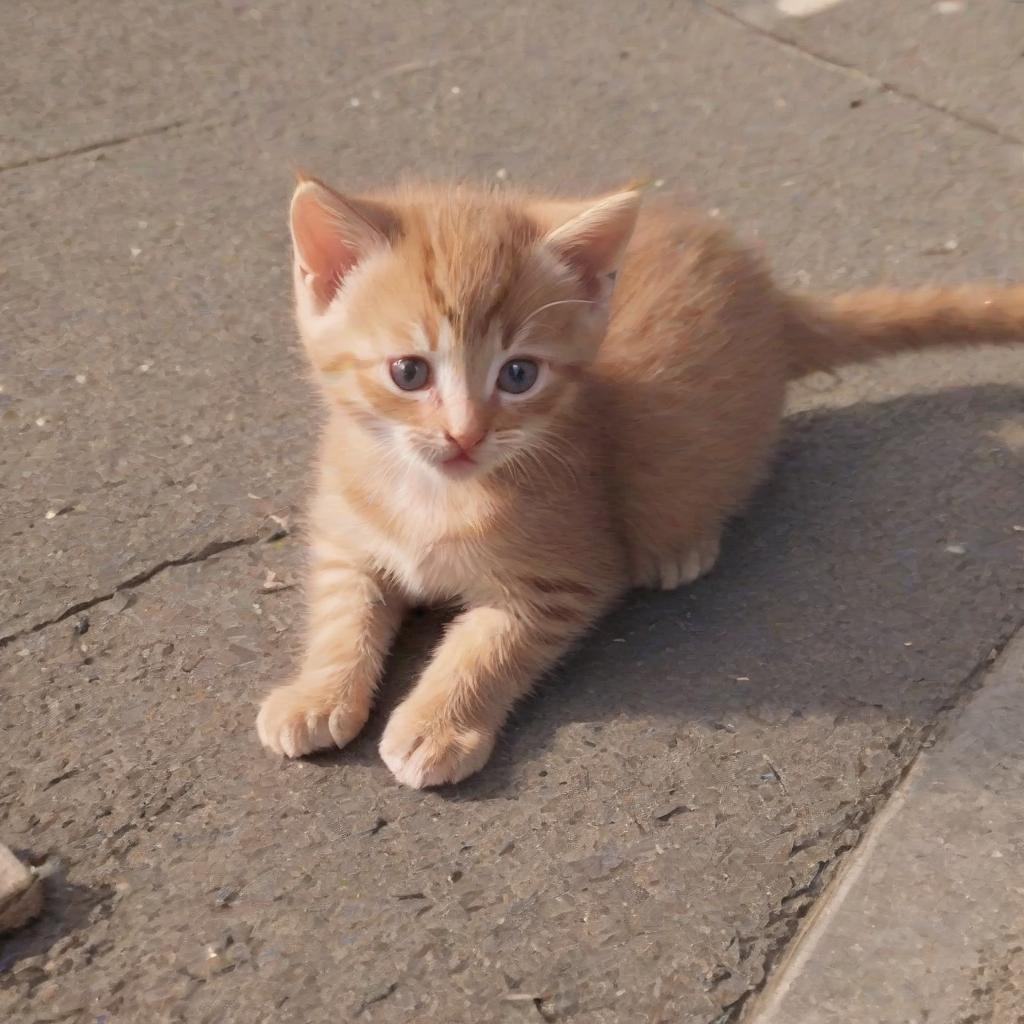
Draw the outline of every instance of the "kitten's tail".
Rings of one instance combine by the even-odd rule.
[[[930,288],[904,292],[882,289],[846,294],[830,300],[794,296],[787,311],[787,338],[792,354],[792,378],[900,352],[940,346],[964,346],[978,344],[1024,342],[1024,285],[1006,287],[976,285],[954,288]]]

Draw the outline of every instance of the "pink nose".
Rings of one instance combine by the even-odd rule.
[[[447,439],[455,444],[466,454],[470,453],[484,438],[487,432],[487,428],[474,426],[474,427],[464,429],[458,432],[446,432],[445,435]]]

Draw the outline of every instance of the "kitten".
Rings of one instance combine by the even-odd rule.
[[[296,320],[329,409],[311,518],[310,630],[305,658],[295,680],[268,694],[256,723],[263,745],[290,758],[350,742],[366,723],[386,653],[409,605],[455,601],[462,607],[416,685],[386,724],[380,755],[399,781],[415,788],[459,781],[484,766],[513,703],[631,586],[674,588],[706,574],[716,562],[723,525],[765,477],[779,433],[787,382],[812,371],[930,345],[1024,340],[1024,287],[878,291],[821,300],[782,293],[759,261],[715,224],[670,207],[642,213],[635,190],[579,202],[553,201],[463,187],[411,188],[366,198],[347,198],[314,179],[302,179],[291,202]]]

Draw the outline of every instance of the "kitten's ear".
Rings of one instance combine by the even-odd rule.
[[[322,312],[334,297],[344,278],[364,257],[375,249],[389,245],[398,237],[401,225],[397,214],[383,203],[343,196],[315,179],[302,179],[297,187],[291,201],[290,220],[298,283],[310,291],[318,311]]]
[[[640,205],[640,192],[624,191],[593,202],[577,204],[551,203],[544,212],[549,223],[552,217],[561,221],[544,237],[544,244],[573,269],[596,298],[606,297],[635,227]]]

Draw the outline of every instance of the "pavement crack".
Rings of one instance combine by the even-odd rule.
[[[186,118],[177,119],[122,135],[100,140],[75,147],[0,164],[0,173],[103,150],[122,145],[135,140],[162,135],[176,129],[188,127],[193,131],[201,132],[237,126],[246,122],[249,115],[244,111],[235,113],[231,116],[193,122]],[[361,76],[347,83],[344,87],[348,89],[363,88],[375,83],[431,71],[465,60],[476,60],[485,57],[488,51],[480,48],[453,51],[442,56],[404,62]],[[313,99],[313,95],[298,98],[302,101]]]
[[[258,534],[238,539],[212,541],[198,550],[179,557],[165,560],[143,570],[116,585],[112,590],[72,604],[59,614],[53,617],[0,637],[0,650],[10,644],[70,618],[112,599],[119,593],[135,589],[168,569],[201,562],[225,551],[253,545],[264,539],[263,535]]]
[[[86,154],[122,145],[134,140],[159,135],[183,127],[189,123],[186,119],[177,119],[172,121],[153,126],[120,136],[116,136],[80,146],[10,162],[0,165],[0,172],[32,166],[74,156]]]
[[[938,101],[932,100],[912,90],[880,78],[852,64],[813,49],[768,27],[749,20],[722,6],[715,0],[697,0],[703,7],[730,22],[763,37],[809,61],[833,71],[856,77],[881,93],[888,93],[908,102],[920,105],[935,113],[941,114],[969,128],[983,132],[1008,144],[1024,145],[1023,139],[982,118],[961,111]]]
[[[397,982],[392,982],[382,990],[371,996],[365,999],[355,1012],[355,1016],[360,1016],[370,1007],[390,997],[399,987]]]

